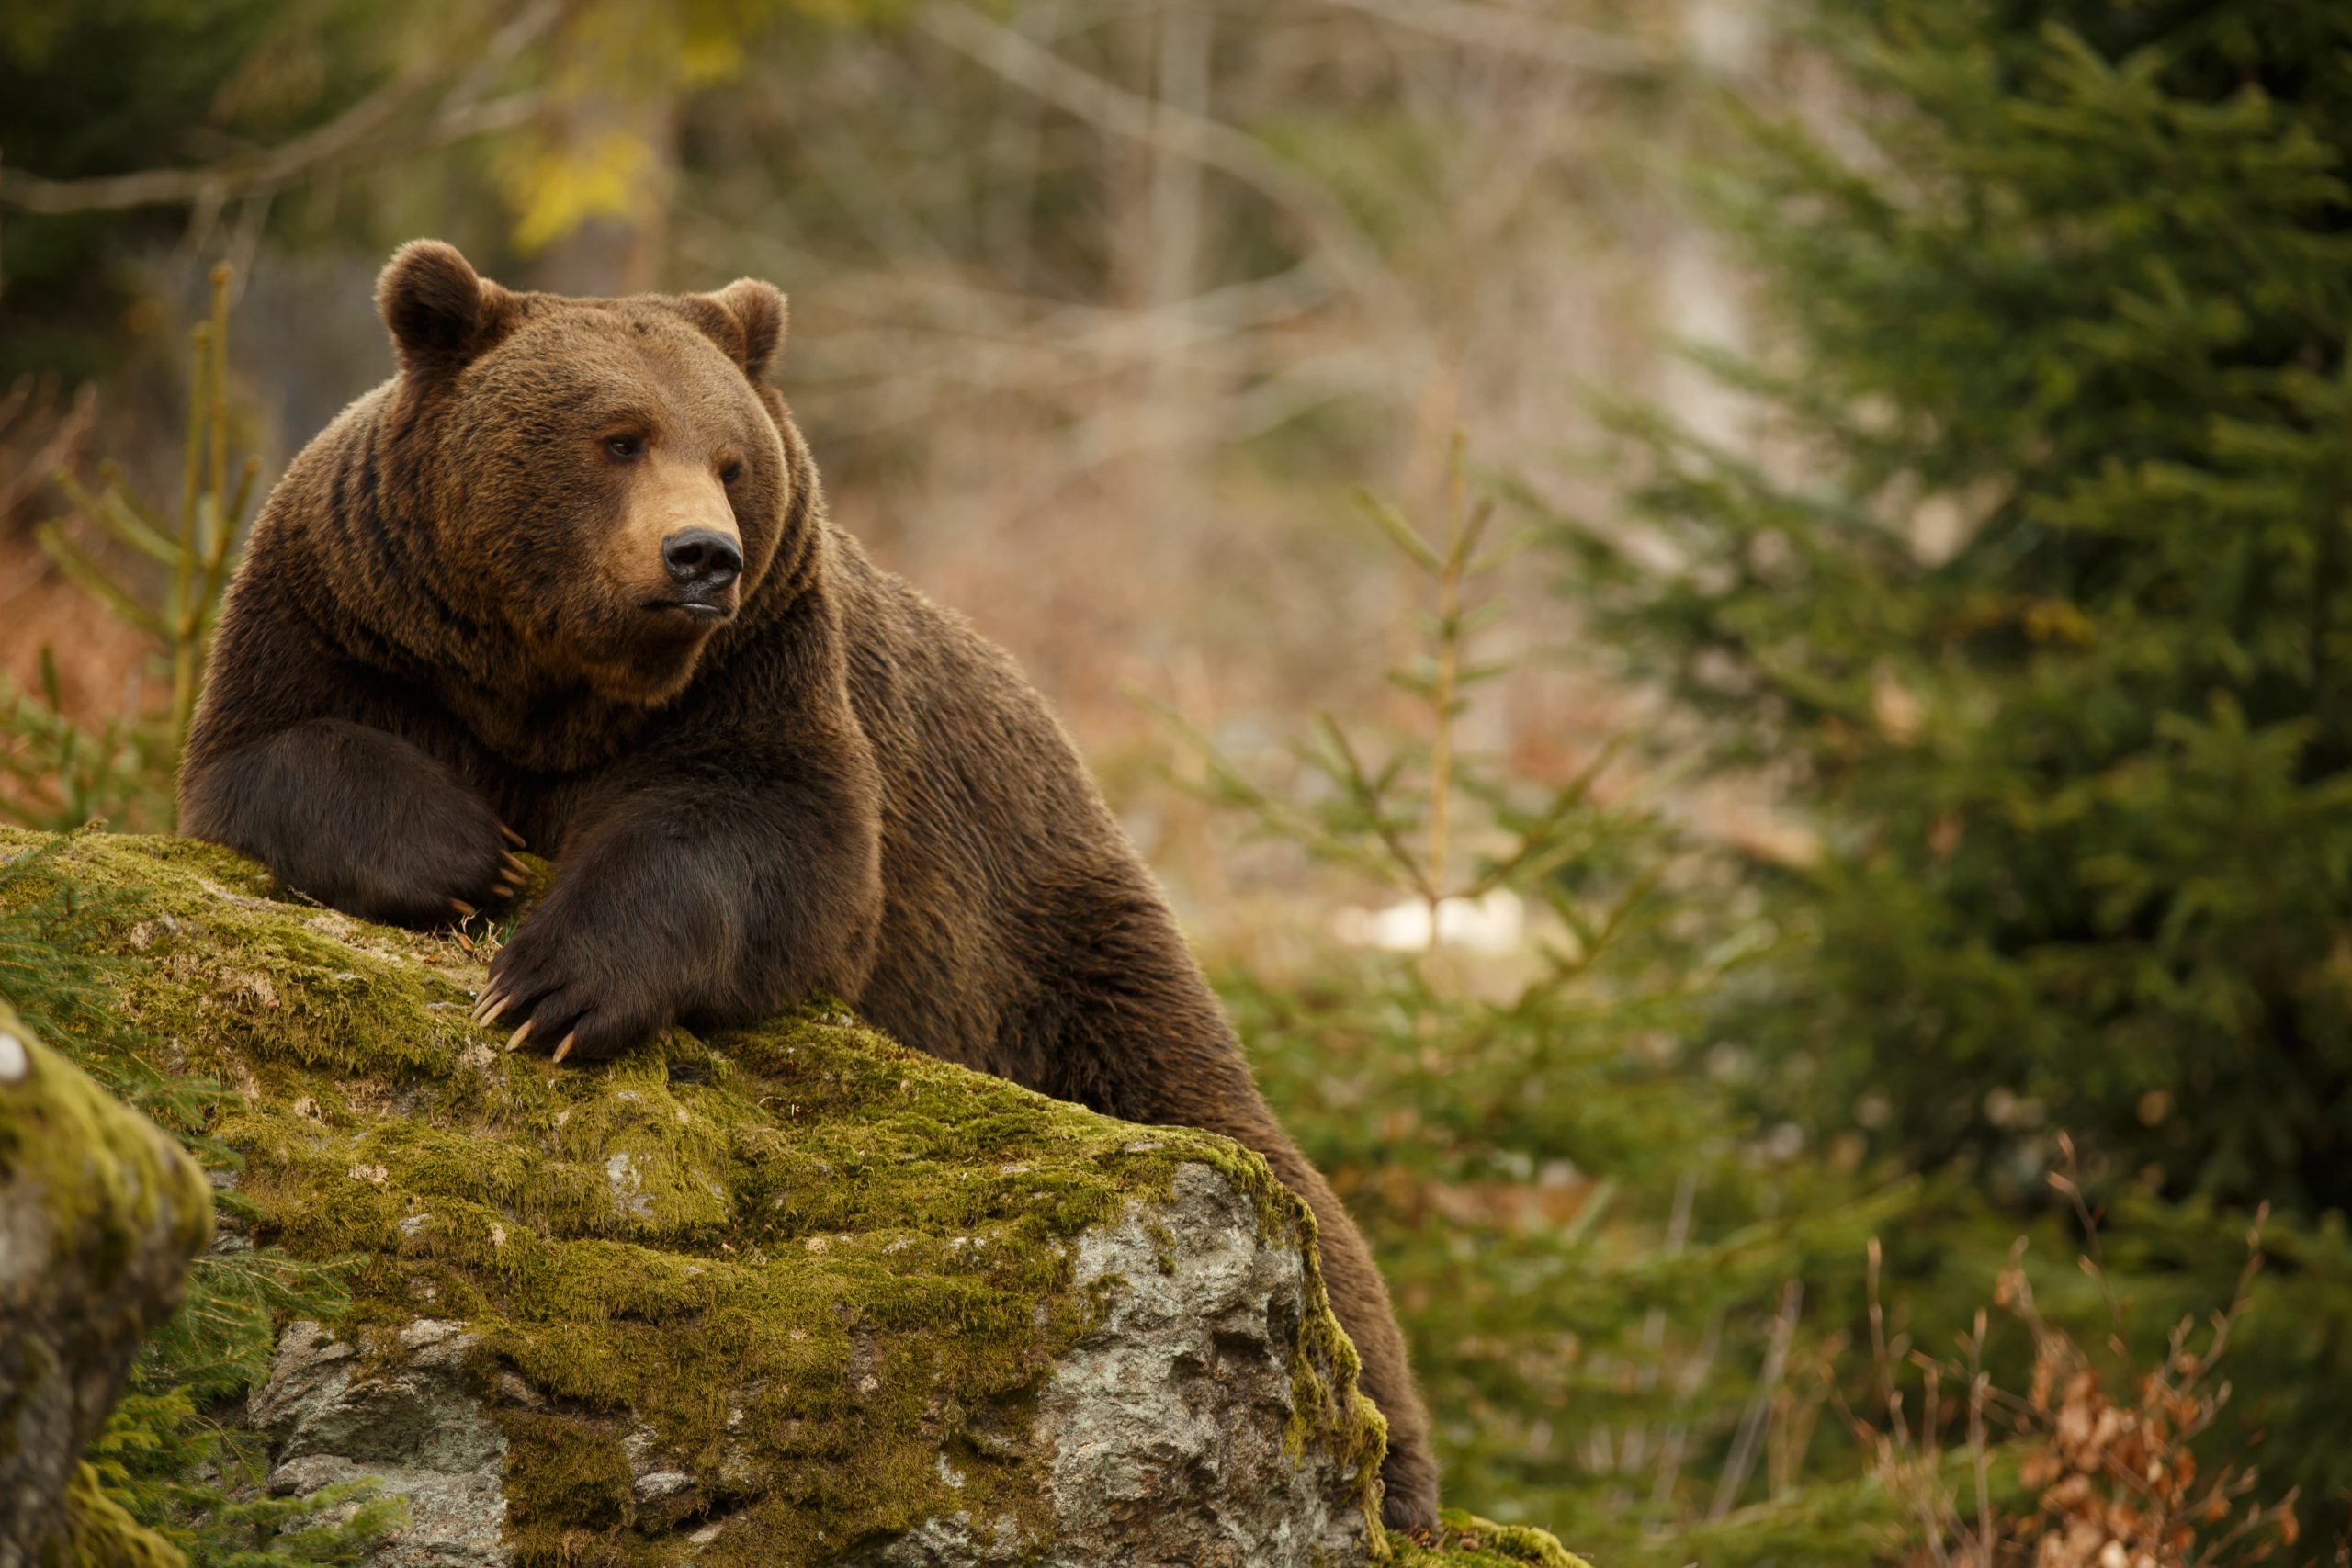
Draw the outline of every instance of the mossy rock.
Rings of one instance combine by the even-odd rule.
[[[183,1295],[185,1269],[213,1235],[210,1195],[201,1172],[168,1134],[115,1100],[71,1062],[42,1046],[0,1002],[0,1563],[176,1565],[181,1553],[133,1522],[101,1495],[81,1454],[119,1396],[143,1336],[175,1308]]]
[[[130,960],[121,1000],[160,1068],[237,1091],[209,1130],[239,1156],[231,1244],[345,1263],[353,1306],[334,1325],[289,1325],[249,1418],[274,1438],[277,1488],[300,1492],[368,1473],[411,1499],[412,1521],[377,1561],[414,1561],[445,1527],[471,1541],[434,1561],[543,1563],[1082,1562],[1124,1530],[1144,1544],[1118,1560],[1342,1564],[1386,1551],[1375,1517],[1379,1417],[1354,1391],[1355,1356],[1325,1304],[1307,1212],[1251,1154],[1210,1134],[1116,1122],[899,1047],[824,1004],[760,1028],[701,1039],[677,1030],[610,1063],[583,1066],[509,1053],[469,1015],[498,930],[477,920],[467,940],[375,927],[293,898],[254,865],[206,845],[85,832],[55,855],[57,875],[129,901],[113,940]],[[47,841],[0,829],[0,856]]]
[[[1549,1532],[1529,1527],[1501,1525],[1458,1510],[1444,1510],[1438,1529],[1412,1533],[1389,1532],[1391,1568],[1590,1568],[1584,1559],[1566,1551]]]

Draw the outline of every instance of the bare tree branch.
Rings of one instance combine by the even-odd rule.
[[[1669,57],[1624,38],[1546,18],[1529,10],[1475,0],[1329,0],[1338,8],[1360,13],[1415,31],[1498,52],[1521,54],[1592,74],[1642,78],[1655,76],[1671,68]]]
[[[0,401],[0,435],[12,441],[43,417],[52,421],[46,434],[30,452],[0,472],[0,520],[6,520],[60,468],[65,467],[94,427],[96,410],[96,389],[86,383],[77,389],[66,411],[56,415],[45,389],[28,377],[21,377]],[[0,603],[8,596],[0,592]]]
[[[544,101],[538,93],[523,92],[484,101],[477,96],[494,72],[551,30],[571,10],[571,0],[538,0],[503,25],[427,120],[407,135],[390,134],[404,114],[449,68],[447,54],[421,62],[326,123],[277,147],[195,168],[153,169],[119,175],[61,180],[0,165],[0,202],[42,215],[127,209],[153,206],[220,206],[241,197],[266,197],[333,169],[408,154],[520,125],[537,112]]]
[[[1019,33],[951,0],[924,6],[915,16],[916,25],[932,37],[1058,107],[1100,128],[1216,168],[1260,192],[1300,225],[1346,286],[1400,323],[1418,320],[1418,312],[1367,235],[1334,195],[1234,128],[1158,103],[1072,65]]]

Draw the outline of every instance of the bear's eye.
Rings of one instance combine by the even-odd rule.
[[[718,473],[723,484],[732,486],[741,476],[744,468],[741,461],[731,460],[722,466]]]
[[[633,434],[620,434],[606,438],[604,444],[606,450],[614,458],[623,461],[634,461],[645,454],[645,443],[642,437]]]

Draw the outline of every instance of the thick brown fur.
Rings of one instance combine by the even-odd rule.
[[[1277,1124],[1167,907],[1057,720],[1004,653],[871,560],[827,521],[813,463],[765,373],[782,341],[785,302],[771,286],[745,279],[715,295],[591,300],[511,292],[481,279],[452,247],[419,241],[395,256],[379,288],[401,370],[346,411],[295,459],[267,502],[230,596],[180,785],[186,830],[256,856],[291,886],[356,916],[428,925],[500,895],[508,827],[557,862],[552,892],[494,960],[487,1000],[495,1018],[578,1058],[608,1057],[669,1025],[748,1022],[824,989],[909,1044],[1125,1119],[1216,1130],[1257,1149],[1315,1211],[1333,1305],[1363,1355],[1363,1385],[1389,1422],[1385,1517],[1399,1527],[1433,1522],[1438,1482],[1423,1413],[1380,1275],[1339,1201]],[[662,539],[706,524],[741,547],[741,580],[687,607],[662,603]]]

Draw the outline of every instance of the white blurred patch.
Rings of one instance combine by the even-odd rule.
[[[1437,945],[1488,954],[1504,954],[1520,951],[1526,942],[1526,913],[1522,899],[1508,889],[1496,889],[1477,898],[1449,897],[1439,901],[1435,913]],[[1427,901],[1414,898],[1377,909],[1351,908],[1339,909],[1332,919],[1333,934],[1345,944],[1396,952],[1424,951],[1430,947],[1431,908]]]

